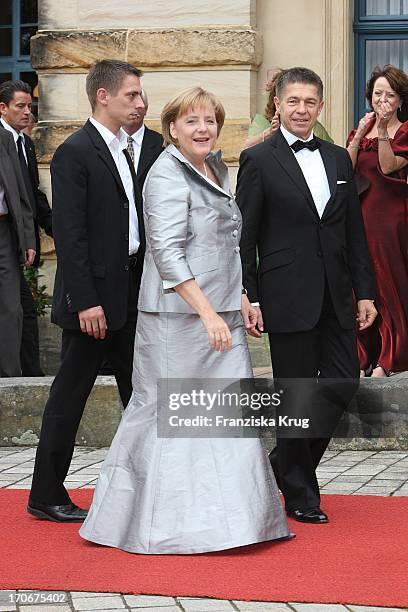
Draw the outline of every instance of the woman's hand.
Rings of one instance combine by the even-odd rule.
[[[275,111],[275,113],[272,119],[271,124],[271,134],[278,130],[280,123],[279,115],[278,111]]]
[[[200,315],[201,320],[208,333],[209,344],[217,351],[222,352],[232,349],[232,338],[231,333],[227,325],[220,315],[218,315],[214,310]]]
[[[370,124],[375,115],[375,113],[374,112],[370,112],[365,114],[365,116],[360,119],[356,132],[355,137],[356,138],[360,139],[364,137],[368,132],[370,128]]]
[[[280,124],[279,115],[277,111],[276,110],[275,114],[272,119],[270,125],[270,127],[265,129],[262,133],[262,139],[263,141],[268,138],[272,136],[279,128]]]
[[[388,124],[393,115],[393,111],[388,101],[384,101],[379,103],[378,108],[378,122],[377,127],[379,135],[385,135],[387,131]]]
[[[198,285],[195,279],[189,279],[174,287],[175,291],[188,303],[199,316],[207,332],[210,345],[217,351],[221,352],[232,349],[232,337],[229,328],[220,315],[218,315],[201,289]]]

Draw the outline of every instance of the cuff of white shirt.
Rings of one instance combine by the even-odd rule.
[[[256,307],[260,307],[260,303],[258,302],[251,302],[251,305]]]

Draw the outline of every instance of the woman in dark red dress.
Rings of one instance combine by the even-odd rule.
[[[408,77],[403,71],[389,65],[375,69],[367,85],[366,95],[373,112],[367,113],[360,121],[357,129],[351,132],[347,141],[347,148],[360,183],[360,196],[368,243],[376,276],[377,288],[376,304],[378,316],[372,327],[358,334],[358,349],[362,374],[371,372],[374,377],[386,376],[390,373],[408,370],[408,191],[407,180],[408,156]]]

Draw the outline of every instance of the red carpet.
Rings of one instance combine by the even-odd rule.
[[[88,543],[79,537],[77,524],[60,524],[37,520],[25,513],[28,492],[24,490],[4,490],[0,492],[0,589],[30,589],[105,592],[190,596],[204,596],[223,599],[338,603],[398,607],[408,606],[408,498],[368,496],[324,496],[322,505],[332,519],[328,525],[318,526],[290,522],[298,538],[288,542],[260,544],[230,551],[192,556],[148,556],[132,554]],[[85,507],[89,506],[92,490],[72,491],[73,501]]]

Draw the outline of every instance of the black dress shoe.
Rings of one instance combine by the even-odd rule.
[[[69,504],[61,505],[47,505],[29,501],[27,508],[27,512],[38,518],[56,522],[83,522],[87,516],[87,512],[71,502]]]
[[[287,510],[287,515],[292,518],[300,522],[319,524],[323,524],[328,522],[328,518],[326,514],[319,508],[311,508],[313,509],[301,510],[297,509],[293,510]]]

